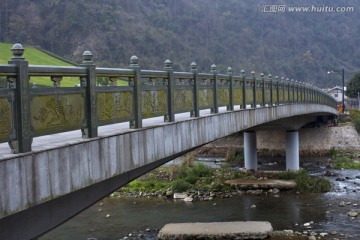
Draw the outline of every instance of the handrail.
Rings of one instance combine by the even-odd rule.
[[[218,73],[216,65],[212,65],[210,73],[199,73],[196,64],[192,62],[190,72],[174,72],[171,61],[166,59],[163,70],[147,70],[141,69],[137,56],[131,57],[129,69],[96,67],[92,60],[92,53],[86,50],[83,55],[83,62],[77,66],[47,66],[29,65],[23,56],[24,48],[19,44],[15,44],[12,49],[13,56],[7,64],[0,64],[0,77],[5,77],[9,87],[0,90],[0,142],[8,142],[14,153],[18,153],[31,151],[32,137],[73,130],[80,130],[84,138],[96,137],[98,126],[122,122],[129,122],[131,128],[142,128],[142,119],[159,116],[164,116],[164,121],[175,122],[175,113],[190,112],[191,116],[198,117],[201,109],[210,109],[214,113],[218,113],[219,108],[225,106],[229,111],[233,111],[236,105],[242,109],[264,107],[271,107],[286,104],[293,104],[314,103],[327,105],[336,108],[336,102],[334,98],[320,89],[302,82],[262,74],[256,79],[254,71],[248,76],[243,69],[240,75],[234,75],[232,69],[228,68],[227,73]],[[49,77],[55,87],[35,88],[30,86],[29,81],[33,77]],[[61,84],[63,77],[72,77],[79,78],[79,87],[62,88]],[[97,86],[96,82],[100,78],[106,82]],[[123,80],[122,85],[117,84],[118,80]]]

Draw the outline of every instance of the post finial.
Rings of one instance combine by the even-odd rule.
[[[233,71],[231,67],[228,67],[227,72],[229,74],[233,74]]]
[[[87,50],[85,52],[84,50],[83,57],[83,63],[88,62],[86,63],[92,62],[92,58],[93,56],[91,52]]]
[[[172,63],[168,58],[164,63],[164,69],[171,70],[172,68]]]
[[[25,50],[21,44],[19,43],[15,43],[17,44],[14,44],[11,50],[13,55],[12,57],[13,61],[15,59],[26,59],[23,56],[24,50]]]
[[[197,66],[196,62],[192,62],[190,66],[190,70],[192,71],[196,71],[197,70]]]
[[[139,60],[137,56],[133,55],[130,59],[130,65],[131,67],[135,67],[139,66]]]
[[[241,73],[242,77],[245,77],[245,70],[243,69],[242,68]]]
[[[255,77],[255,71],[252,71],[251,74],[252,77]]]
[[[217,66],[214,64],[212,64],[211,67],[211,72],[216,72],[217,70]]]

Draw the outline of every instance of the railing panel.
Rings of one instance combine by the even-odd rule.
[[[233,101],[234,105],[239,105],[242,109],[243,107],[243,92],[242,87],[243,81],[242,83],[242,78],[238,78],[234,77],[233,94]]]
[[[253,104],[253,97],[254,99],[253,90],[253,80],[246,79],[245,84],[246,84],[245,87],[245,91],[246,105],[248,105],[252,106]],[[246,109],[246,106],[245,107]]]
[[[283,84],[280,83],[279,86],[279,104],[284,104],[284,88]]]
[[[260,81],[256,81],[256,105],[258,106],[262,106],[263,102],[262,91],[262,83]]]
[[[0,142],[6,142],[10,141],[11,135],[13,135],[14,131],[14,129],[12,125],[13,121],[14,103],[14,93],[12,90],[8,89],[0,89]]]
[[[194,111],[194,85],[195,83],[193,79],[193,74],[189,73],[184,74],[176,73],[175,83],[174,100],[174,105],[175,113],[179,113],[188,112]],[[181,76],[186,77],[184,78],[180,78]]]
[[[199,81],[200,83],[198,89],[199,104],[199,108],[200,110],[205,109],[210,109],[214,107],[214,87],[213,89],[214,83],[212,79],[210,79],[214,76],[210,74],[199,74]]]
[[[97,111],[98,121],[99,125],[103,125],[124,122],[133,120],[133,92],[131,87],[113,87],[109,89],[106,87],[102,87],[97,89]]]
[[[229,88],[225,86],[220,86],[218,90],[218,96],[219,102],[218,100],[219,107],[224,106],[229,106],[230,104],[230,97]]]
[[[31,124],[34,132],[34,136],[38,136],[74,130],[84,128],[85,118],[85,90],[81,88],[66,88],[66,90],[61,88],[45,88],[41,89],[32,89],[30,101],[31,117]]]
[[[265,83],[265,92],[264,90],[265,94],[265,105],[269,105],[270,107],[270,102],[271,98],[270,96],[271,92],[270,87],[272,86],[268,83]]]

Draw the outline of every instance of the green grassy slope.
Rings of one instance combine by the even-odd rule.
[[[41,65],[64,66],[74,66],[67,62],[61,60],[60,61],[61,57],[57,58],[49,55],[46,53],[39,50],[35,48],[25,46],[24,57],[29,63],[29,65]],[[11,49],[13,45],[12,44],[0,43],[0,64],[7,64],[10,59],[11,59],[12,55]],[[50,77],[32,77],[29,82],[32,84],[36,83],[37,85],[44,86],[53,86],[53,82],[51,81]],[[61,82],[61,87],[72,87],[80,82],[78,78],[70,77],[65,77]],[[126,86],[129,84],[125,81],[121,81],[121,80],[116,83],[120,86]]]
[[[24,57],[28,61],[30,65],[42,65],[65,66],[73,66],[66,62],[62,61],[43,52],[35,48],[25,46]],[[0,43],[0,64],[7,64],[10,59],[11,59],[12,55],[11,49],[13,44]],[[52,86],[53,84],[49,77],[32,77],[30,80],[31,83],[35,83],[38,85],[48,86]],[[79,80],[76,78],[64,78],[61,83],[61,86],[66,87],[73,87],[74,85],[79,83]]]

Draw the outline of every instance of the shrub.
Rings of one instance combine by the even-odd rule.
[[[195,176],[198,177],[208,177],[212,175],[213,173],[212,169],[204,164],[198,163],[191,168],[190,169],[190,174]]]
[[[176,192],[184,192],[191,188],[191,184],[186,181],[184,180],[186,179],[179,179],[175,181],[174,180],[172,187],[173,191]]]

